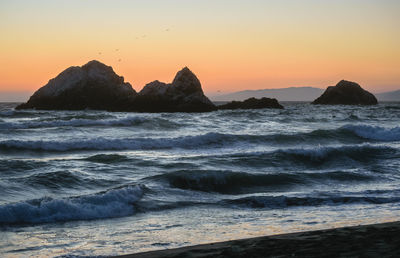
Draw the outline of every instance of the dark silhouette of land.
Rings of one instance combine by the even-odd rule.
[[[186,67],[177,73],[172,83],[164,83],[157,80],[147,84],[138,94],[128,82],[124,82],[124,78],[116,74],[111,67],[94,60],[80,67],[78,66],[70,67],[62,72],[34,93],[27,102],[15,107],[19,109],[70,110],[81,110],[88,109],[127,112],[208,112],[220,109],[244,109],[283,108],[276,99],[263,97],[259,99],[251,97],[243,101],[233,101],[229,103],[217,106],[204,94],[200,81],[192,71]],[[315,99],[312,104],[341,105],[374,105],[378,103],[376,97],[371,93],[365,90],[358,83],[342,80],[335,86],[329,86],[322,95]],[[307,87],[293,88],[281,89],[281,93],[286,92],[297,93],[299,98],[306,92],[309,97],[319,93],[322,89]],[[254,91],[243,91],[233,95],[241,98],[249,94],[254,94]]]
[[[200,81],[192,71],[186,67],[177,73],[172,83],[164,83],[157,80],[147,84],[138,94],[129,83],[125,82],[123,77],[116,74],[111,67],[96,61],[91,61],[81,67],[75,66],[65,70],[34,93],[27,102],[15,107],[19,109],[67,110],[81,110],[88,109],[114,111],[129,112],[207,112],[219,109],[204,94]],[[243,104],[248,108],[282,108],[276,100],[264,99],[257,101],[253,99]],[[238,108],[237,103],[230,106],[225,106],[224,109],[234,109]]]
[[[318,98],[311,103],[314,104],[337,105],[374,105],[378,104],[376,97],[371,93],[365,90],[357,83],[344,80],[342,80],[335,86],[329,86],[323,94]]]
[[[125,82],[123,77],[116,74],[111,67],[97,61],[91,61],[81,67],[75,66],[65,70],[33,94],[27,102],[18,106],[17,109],[70,110],[80,110],[89,109],[113,111],[152,112],[204,112],[216,110],[215,106],[204,94],[200,82],[194,74],[186,67],[177,73],[173,82],[168,84],[157,81],[148,84],[138,94],[129,83]]]
[[[224,110],[225,109],[255,109],[272,108],[283,109],[284,107],[278,103],[279,102],[275,99],[265,98],[266,97],[259,99],[254,98],[250,98],[246,100],[242,101],[234,101],[218,106],[218,109]]]

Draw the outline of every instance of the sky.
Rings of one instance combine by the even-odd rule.
[[[170,82],[181,67],[187,66],[198,76],[206,93],[223,93],[249,89],[277,88],[295,86],[311,86],[323,88],[335,84],[342,79],[355,81],[368,90],[378,92],[400,89],[400,1],[394,0],[270,0],[145,0],[0,0],[0,92],[33,92],[69,66],[80,66],[95,59],[113,67],[115,72],[123,77],[138,91],[146,84],[154,80]]]

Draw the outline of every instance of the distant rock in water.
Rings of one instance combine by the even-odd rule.
[[[258,99],[254,98],[250,98],[246,100],[242,101],[233,101],[223,105],[218,106],[218,109],[257,109],[270,108],[281,109],[285,108],[281,105],[279,103],[276,99],[267,98],[263,97],[265,98]]]
[[[76,66],[67,68],[55,78],[50,80],[46,85],[42,87],[31,96],[27,103],[19,105],[16,109],[27,109],[64,110],[74,110],[91,109],[117,111],[125,110],[129,108],[129,103],[137,94],[130,84],[124,82],[124,78],[116,74],[111,67],[97,61],[91,61],[81,67]]]
[[[124,78],[116,74],[110,66],[107,66],[97,61],[91,61],[81,67],[71,67],[59,74],[56,78],[52,79],[44,86],[34,93],[27,102],[18,106],[17,109],[71,110],[78,110],[89,109],[113,111],[152,112],[204,112],[216,110],[215,106],[203,93],[200,82],[196,76],[186,67],[177,73],[176,77],[171,84],[167,84],[157,81],[147,84],[138,95],[130,84],[124,82]]]
[[[200,82],[194,73],[193,73],[186,67],[177,73],[172,83],[168,84],[158,81],[154,81],[146,85],[139,93],[139,94],[135,100],[134,107],[135,110],[149,112],[204,112],[216,110],[216,106],[204,95]]]
[[[318,98],[311,103],[314,104],[319,104],[338,105],[342,104],[343,105],[375,105],[378,103],[376,97],[372,94],[366,90],[362,89],[360,85],[354,82],[342,80],[336,86],[332,86],[328,87],[324,93]]]

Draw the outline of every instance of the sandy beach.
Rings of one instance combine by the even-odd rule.
[[[162,250],[119,256],[125,258],[173,257],[248,257],[246,258],[255,257],[400,257],[400,222],[392,222],[388,223],[359,226],[295,233],[260,237],[223,242],[192,246],[174,249]]]

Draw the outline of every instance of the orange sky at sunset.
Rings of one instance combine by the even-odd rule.
[[[157,80],[170,82],[178,70],[187,65],[199,78],[206,93],[235,91],[249,89],[276,88],[294,86],[313,86],[323,88],[344,79],[356,81],[369,90],[376,92],[400,89],[400,34],[398,30],[400,26],[400,2],[390,0],[314,1],[155,1],[111,1],[103,0],[39,1],[1,0],[0,5],[0,91],[33,91],[45,84],[63,70],[72,65],[82,65],[94,59],[111,66],[139,91],[149,81]]]

